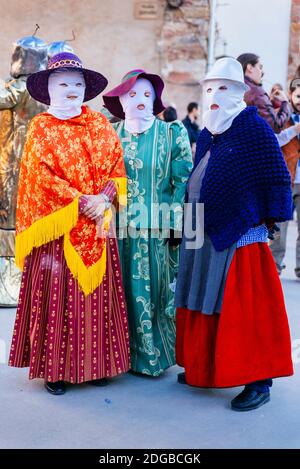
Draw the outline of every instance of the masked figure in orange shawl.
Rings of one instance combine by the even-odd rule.
[[[126,309],[121,278],[117,243],[113,233],[111,217],[111,203],[116,199],[117,205],[122,206],[126,197],[126,178],[121,145],[111,125],[103,115],[81,104],[98,95],[106,86],[107,80],[99,73],[84,69],[79,58],[72,53],[64,52],[50,58],[47,70],[30,76],[27,82],[28,92],[38,101],[50,105],[48,112],[36,116],[31,122],[23,155],[20,173],[17,212],[16,263],[24,270],[11,349],[9,365],[19,367],[30,367],[29,378],[44,378],[47,391],[56,395],[65,393],[65,382],[76,383],[88,382],[98,385],[107,385],[107,379],[127,371],[129,367],[129,341]]]

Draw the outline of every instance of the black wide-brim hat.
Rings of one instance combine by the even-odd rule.
[[[84,102],[91,100],[101,93],[106,87],[108,83],[107,79],[103,75],[98,72],[83,68],[81,60],[74,54],[67,52],[62,52],[51,57],[48,62],[47,69],[30,75],[27,80],[27,88],[30,95],[36,100],[46,105],[50,105],[50,98],[48,90],[48,81],[50,74],[58,70],[63,69],[79,71],[83,74],[85,81],[86,88],[85,89]]]
[[[125,115],[119,97],[124,94],[128,92],[134,85],[138,78],[144,78],[150,81],[154,88],[156,96],[154,102],[153,107],[153,111],[154,115],[160,114],[165,108],[162,102],[161,96],[164,87],[164,83],[162,79],[159,75],[147,73],[146,71],[140,69],[136,69],[129,72],[122,78],[122,83],[104,95],[103,96],[103,100],[107,109],[115,116],[125,120]]]

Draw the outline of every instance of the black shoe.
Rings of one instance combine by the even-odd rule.
[[[129,368],[128,373],[133,375],[136,376],[143,376],[143,374],[135,371],[131,369],[130,370]]]
[[[270,401],[270,391],[265,392],[261,392],[250,389],[245,388],[244,390],[231,401],[231,408],[236,411],[249,411],[257,408],[261,406]]]
[[[284,264],[279,265],[279,264],[276,263],[276,268],[279,276],[280,274],[281,276],[282,271],[286,269],[286,265]]]
[[[157,377],[149,374],[146,374],[141,372],[135,371],[131,369],[127,371],[129,372],[128,373],[133,375],[134,376],[148,378],[155,378]]]
[[[46,390],[51,394],[54,395],[61,395],[65,394],[66,390],[66,386],[64,382],[65,381],[49,382],[45,381],[44,385]]]
[[[94,386],[103,387],[108,385],[109,383],[108,379],[106,378],[101,378],[103,379],[99,379],[88,381],[87,383],[92,385]]]
[[[300,278],[300,268],[295,268],[295,274],[297,278]]]
[[[177,382],[181,384],[187,384],[186,381],[185,372],[180,372],[182,373],[178,373],[177,378]]]

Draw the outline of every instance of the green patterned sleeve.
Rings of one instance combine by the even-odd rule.
[[[172,145],[171,156],[171,174],[172,196],[172,207],[170,221],[170,228],[175,230],[182,231],[183,207],[187,182],[193,166],[191,148],[187,131],[183,124],[179,121],[176,121],[170,124],[170,129]]]

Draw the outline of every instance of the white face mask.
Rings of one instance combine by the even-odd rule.
[[[48,82],[48,88],[50,99],[50,106],[47,112],[60,119],[68,119],[80,115],[85,92],[85,82],[83,74],[79,71],[58,71],[50,74]]]
[[[211,133],[216,134],[226,131],[231,125],[234,119],[246,106],[246,103],[243,101],[245,90],[242,85],[237,82],[226,80],[215,80],[208,80],[203,82],[203,124]]]
[[[151,127],[155,118],[153,114],[153,106],[155,99],[155,92],[153,86],[150,81],[144,78],[139,78],[129,92],[120,96],[119,98],[125,114],[125,129],[131,133],[142,133]]]

